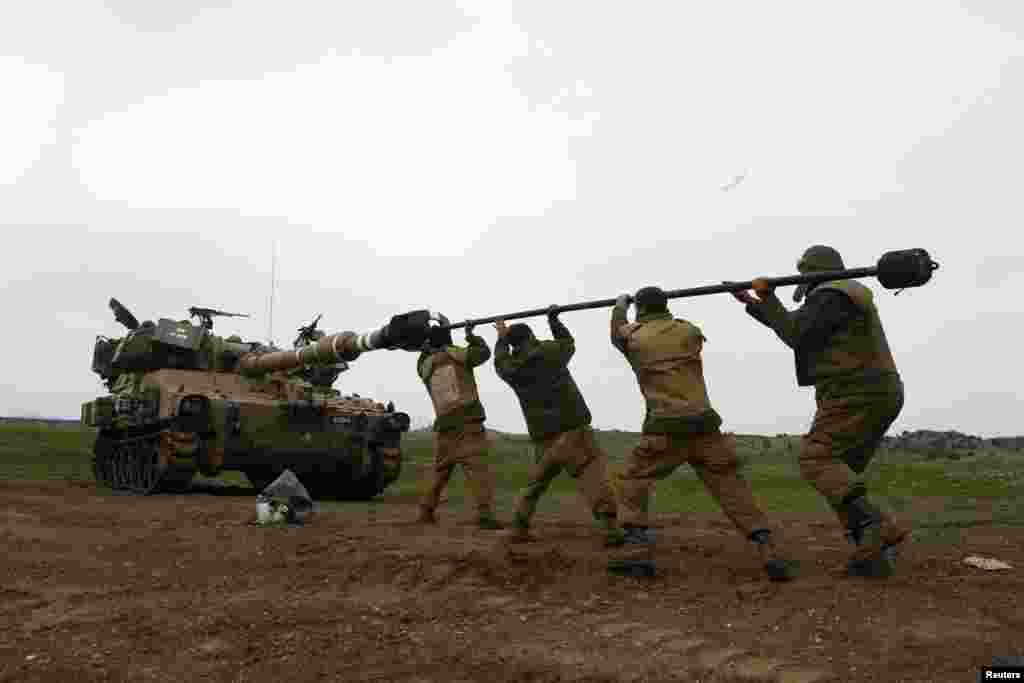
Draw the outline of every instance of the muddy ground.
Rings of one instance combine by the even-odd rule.
[[[538,519],[539,540],[508,554],[498,532],[477,530],[454,505],[443,509],[439,527],[414,527],[415,501],[386,495],[372,504],[328,506],[306,527],[261,528],[250,525],[256,511],[251,489],[137,497],[99,492],[86,482],[0,482],[0,681],[402,681],[406,682],[692,680],[715,681],[973,681],[994,656],[1024,655],[1024,580],[1024,529],[978,525],[962,531],[959,543],[912,541],[904,551],[898,575],[883,581],[837,577],[847,551],[832,519],[822,516],[774,517],[786,525],[785,539],[802,564],[803,578],[785,586],[763,581],[756,558],[720,515],[658,515],[660,575],[651,580],[607,576],[602,547],[577,505]],[[967,555],[993,556],[1014,565],[1012,570],[986,571],[961,564]],[[929,515],[942,502],[922,500],[914,514]]]

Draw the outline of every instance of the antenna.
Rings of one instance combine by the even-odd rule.
[[[276,267],[277,247],[276,240],[273,240],[271,245],[272,257],[271,282],[270,285],[268,322],[267,336],[268,344],[273,347],[274,346],[273,335],[273,312],[276,284]]]

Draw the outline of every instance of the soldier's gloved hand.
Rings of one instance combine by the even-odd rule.
[[[559,313],[557,305],[552,304],[548,307],[547,312],[547,316],[550,318],[556,318]]]
[[[751,295],[749,291],[745,290],[730,292],[730,294],[738,301],[744,304],[751,304],[755,305],[761,303]],[[722,284],[729,285],[736,283],[729,281],[723,281]]]
[[[774,294],[774,289],[765,278],[759,278],[752,281],[752,287],[759,298],[763,301]]]
[[[474,336],[473,331],[475,325],[471,319],[467,319],[465,322],[465,334],[467,338]]]
[[[627,294],[620,294],[616,299],[615,307],[628,308],[632,299],[631,295]]]

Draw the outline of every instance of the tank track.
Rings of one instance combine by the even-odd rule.
[[[392,481],[385,479],[382,462],[378,454],[372,452],[373,465],[369,473],[361,477],[357,477],[351,472],[345,472],[331,476],[324,477],[314,483],[315,497],[344,501],[369,501],[381,494]]]
[[[181,491],[187,488],[195,473],[195,468],[190,465],[185,467],[161,466],[159,462],[159,449],[160,431],[137,435],[99,435],[94,447],[93,474],[98,484],[116,490],[123,490],[143,495],[156,493]]]

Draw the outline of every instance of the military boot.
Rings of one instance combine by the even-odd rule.
[[[617,524],[617,520],[614,515],[606,514],[596,514],[595,517],[599,526],[604,532],[604,547],[616,547],[625,544],[625,533]]]
[[[905,539],[906,532],[897,526],[863,496],[843,501],[849,518],[847,537],[857,546],[847,566],[848,573],[855,576],[876,577],[890,576],[895,568],[896,546]]]
[[[785,558],[779,553],[773,541],[769,530],[762,529],[752,532],[748,538],[756,544],[765,571],[772,581],[788,581],[797,577],[798,569],[796,562]]]
[[[623,542],[613,549],[608,564],[608,570],[613,573],[637,576],[653,577],[655,573],[655,568],[653,560],[653,544],[646,527],[623,525]]]
[[[491,530],[499,530],[505,527],[494,517],[493,513],[486,512],[479,515],[477,522],[477,524],[480,529]]]
[[[437,524],[437,519],[433,509],[427,507],[421,506],[419,516],[416,520],[416,524]]]
[[[883,543],[885,549],[894,553],[899,545],[904,542],[909,534],[905,529],[900,526],[886,513],[878,510],[881,518],[880,527],[880,533]],[[855,545],[860,545],[863,535],[860,530],[850,530],[847,522],[846,538]]]

